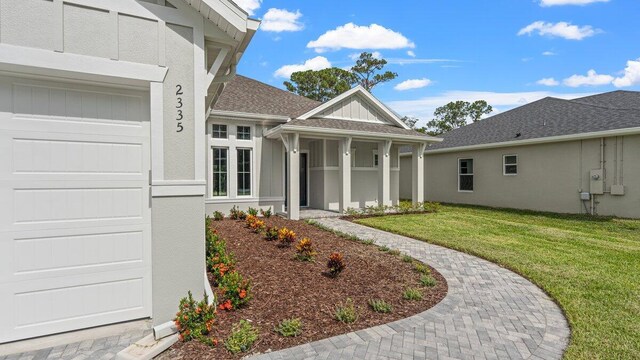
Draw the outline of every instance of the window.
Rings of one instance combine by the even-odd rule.
[[[458,190],[463,191],[470,192],[474,190],[474,180],[473,159],[459,159],[459,167],[458,178],[459,176],[458,185]]]
[[[237,126],[237,139],[240,140],[251,140],[251,128],[248,126]]]
[[[356,150],[355,148],[351,148],[350,153],[351,163],[351,167],[356,167]]]
[[[213,124],[212,127],[212,137],[214,138],[223,139],[227,139],[227,125],[217,124]]]
[[[516,155],[504,155],[503,158],[503,175],[507,176],[511,176],[519,174],[518,173],[518,156]]]
[[[237,196],[251,196],[251,149],[237,149],[237,187]]]
[[[379,150],[373,150],[373,167],[378,167],[379,162],[378,151]]]
[[[228,149],[224,148],[213,148],[213,191],[212,196],[227,196],[227,175],[228,153]]]

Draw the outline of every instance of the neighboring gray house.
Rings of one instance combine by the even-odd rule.
[[[616,91],[572,100],[546,98],[488,118],[452,131],[443,135],[444,141],[430,146],[425,153],[425,199],[433,201],[548,211],[563,213],[585,213],[636,218],[640,217],[640,117],[640,92]],[[402,155],[400,198],[411,198],[411,185],[403,180],[412,177],[412,167],[408,155]]]
[[[422,153],[428,143],[442,141],[410,129],[395,114],[363,88],[357,87],[325,103],[320,103],[242,76],[238,76],[228,84],[210,113],[207,123],[208,161],[208,182],[206,208],[209,214],[216,210],[227,212],[234,204],[245,210],[249,207],[271,208],[293,219],[299,219],[300,207],[338,211],[380,204],[391,205],[399,202],[399,148],[404,145],[414,150],[412,165],[418,167],[414,178],[404,180],[411,184],[412,196],[419,202],[423,197]]]
[[[199,297],[209,286],[205,280],[204,218],[207,177],[205,127],[209,106],[216,101],[224,83],[232,78],[236,67],[259,24],[230,0],[0,0],[0,320],[0,343],[141,318],[152,318],[156,324],[173,319],[179,299],[190,290]]]

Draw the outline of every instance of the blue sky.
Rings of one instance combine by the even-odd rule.
[[[333,66],[346,68],[354,64],[352,57],[363,51],[375,52],[390,62],[388,69],[399,73],[398,79],[373,89],[373,94],[403,115],[418,116],[423,122],[431,119],[434,108],[454,100],[486,100],[500,112],[545,96],[571,97],[620,89],[640,91],[640,0],[450,0],[446,1],[424,0],[398,1],[333,0],[313,1],[271,0],[236,0],[238,4],[264,22],[248,49],[239,68],[239,73],[282,88],[282,83],[293,70]]]

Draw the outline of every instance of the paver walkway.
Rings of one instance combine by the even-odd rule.
[[[436,268],[448,281],[448,294],[442,302],[420,314],[388,324],[334,337],[284,350],[260,355],[253,358],[263,360],[290,359],[526,359],[546,360],[560,359],[568,343],[570,332],[567,322],[560,309],[544,292],[524,278],[495,264],[476,257],[406,237],[389,233],[338,219],[316,219],[317,223],[327,227],[401,251]]]

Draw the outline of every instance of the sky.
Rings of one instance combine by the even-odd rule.
[[[292,72],[309,69],[318,70],[332,66],[349,69],[360,52],[367,51],[388,61],[386,69],[399,74],[394,81],[379,85],[373,89],[373,94],[401,115],[419,117],[419,126],[432,119],[435,108],[455,100],[485,100],[495,108],[494,114],[549,96],[571,98],[615,90],[640,90],[640,1],[633,0],[386,0],[235,0],[254,18],[261,19],[262,23],[240,64],[238,73],[281,88]]]

